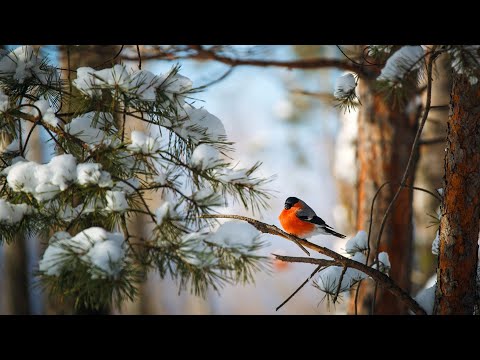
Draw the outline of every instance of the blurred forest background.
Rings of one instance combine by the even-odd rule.
[[[156,74],[166,72],[175,64],[181,64],[180,73],[192,79],[195,87],[206,85],[205,89],[195,95],[198,103],[205,102],[210,112],[222,120],[230,140],[236,143],[236,158],[247,167],[258,161],[263,162],[263,176],[277,175],[270,185],[276,196],[270,203],[271,208],[261,214],[248,213],[239,206],[218,209],[220,213],[246,215],[279,226],[278,216],[287,197],[295,196],[305,200],[324,220],[338,231],[347,235],[345,240],[324,236],[316,236],[312,241],[342,253],[345,241],[360,229],[368,230],[361,223],[358,206],[359,164],[357,148],[358,132],[358,109],[344,113],[336,104],[333,95],[335,80],[345,72],[334,67],[299,69],[282,66],[233,66],[209,57],[177,53],[175,48],[163,47],[164,57],[147,59],[153,49],[141,46],[137,49],[143,54],[141,67]],[[227,286],[218,294],[210,291],[205,300],[183,292],[179,294],[175,283],[169,279],[161,280],[157,274],[152,272],[143,286],[137,302],[126,304],[123,308],[110,311],[115,314],[347,314],[349,301],[346,296],[337,307],[328,309],[322,299],[324,294],[308,284],[279,311],[274,310],[312,273],[311,265],[277,263],[272,266],[271,274],[257,273],[255,285],[243,286]],[[49,300],[35,284],[33,273],[45,248],[47,239],[28,238],[0,248],[0,314],[68,314],[73,312],[71,305]],[[411,294],[415,295],[427,283],[434,273],[436,261],[430,250],[437,229],[431,222],[439,204],[429,195],[419,192],[414,195],[413,255],[411,277]],[[423,135],[428,141],[423,141],[415,174],[415,185],[432,190],[442,187],[444,144],[436,139],[444,139],[448,108],[440,106],[431,110]],[[227,46],[221,51],[229,56],[248,59],[280,61],[317,58],[329,58],[349,61],[335,45],[287,46],[238,46]],[[69,46],[71,67],[100,65],[111,60],[137,67],[135,47],[124,49],[119,57],[120,46]],[[437,65],[438,80],[434,81],[432,104],[449,104],[449,72]],[[264,252],[301,256],[299,249],[294,244],[277,237],[263,235],[270,245]],[[66,68],[66,46],[42,46],[41,50],[57,67]],[[31,155],[37,161],[46,162],[52,154],[53,145],[45,141],[46,137],[35,132],[37,152]],[[409,155],[410,148],[396,144],[392,149]],[[355,46],[340,46],[345,53],[356,51]],[[396,257],[390,250],[390,258]]]

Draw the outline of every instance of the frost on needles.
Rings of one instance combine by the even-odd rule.
[[[253,273],[266,266],[267,258],[259,255],[257,251],[265,245],[252,225],[229,222],[219,225],[216,221],[203,219],[200,215],[213,213],[216,207],[235,201],[256,211],[265,207],[270,196],[266,186],[270,179],[258,176],[258,162],[246,168],[238,167],[232,159],[233,144],[229,142],[222,120],[196,104],[194,84],[175,67],[165,74],[158,74],[121,65],[100,69],[86,67],[76,68],[76,78],[69,84],[67,78],[60,78],[60,72],[30,46],[22,46],[0,56],[0,154],[0,241],[14,241],[18,235],[36,235],[50,240],[39,264],[37,274],[46,291],[54,295],[73,298],[76,305],[97,308],[121,303],[136,296],[138,287],[148,270],[156,269],[162,277],[168,274],[176,279],[179,287],[201,295],[209,288],[218,290],[226,283],[253,282]],[[55,147],[55,154],[45,163],[34,162],[29,158],[31,145],[29,132],[43,128]],[[136,234],[129,221],[137,214],[144,215],[146,234]],[[152,208],[148,199],[161,199],[160,206]],[[134,122],[143,122],[145,128],[135,129]],[[73,112],[67,112],[70,103],[75,105]]]

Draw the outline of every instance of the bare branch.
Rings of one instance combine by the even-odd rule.
[[[281,67],[289,69],[316,69],[332,67],[347,71],[351,71],[356,73],[363,77],[365,73],[363,66],[347,61],[337,59],[315,58],[311,59],[291,60],[285,61],[269,60],[247,59],[234,58],[219,54],[213,50],[206,49],[201,45],[191,45],[190,49],[195,50],[184,57],[186,58],[204,60],[212,60],[227,64],[233,67],[236,66],[247,66],[270,67]],[[159,52],[142,56],[144,60],[155,59],[165,59],[165,54],[159,50]],[[123,56],[123,60],[137,60],[135,57]]]
[[[444,110],[448,110],[449,109],[449,105],[448,104],[446,105],[440,105],[430,106],[430,109]]]
[[[306,240],[287,233],[275,226],[267,224],[251,218],[237,215],[201,215],[200,218],[227,218],[245,221],[257,228],[260,232],[279,236],[291,241],[296,242],[307,248],[314,250],[333,259],[329,260],[313,258],[302,258],[276,255],[278,259],[283,261],[309,263],[323,266],[327,264],[332,265],[350,267],[361,271],[371,277],[387,290],[396,296],[410,308],[415,313],[421,315],[427,314],[410,295],[393,282],[388,276],[379,271],[364,264],[343,256],[328,248],[317,245]]]
[[[139,45],[136,45],[136,46],[138,57],[139,64],[138,65],[139,70],[143,69],[142,68],[142,59]]]
[[[337,59],[327,59],[323,58],[307,59],[288,61],[262,60],[252,59],[242,59],[227,57],[206,49],[199,45],[192,45],[192,48],[197,51],[197,56],[213,60],[234,66],[248,65],[251,66],[267,67],[271,66],[278,67],[284,67],[290,69],[314,69],[330,67],[335,67],[342,70],[351,71],[364,75],[364,71],[363,66]]]
[[[343,281],[344,276],[346,272],[347,268],[348,267],[344,266],[340,277],[339,280],[335,295],[334,296],[332,300],[333,304],[335,304],[337,300],[339,293],[340,293],[341,285]]]
[[[429,139],[423,139],[419,141],[419,145],[432,145],[436,144],[445,143],[446,141],[445,137],[443,136],[441,137],[440,137]]]
[[[313,276],[323,268],[323,266],[319,265],[311,274],[295,291],[284,301],[276,308],[276,312],[277,311],[281,308],[307,284],[313,277]],[[273,255],[277,256],[274,254],[273,254]]]

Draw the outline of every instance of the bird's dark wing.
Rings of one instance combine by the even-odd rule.
[[[345,235],[339,233],[333,230],[333,228],[325,223],[325,221],[319,217],[314,213],[312,209],[308,208],[299,210],[296,212],[296,216],[300,219],[307,222],[315,224],[323,228],[324,232],[340,238],[345,238]]]
[[[304,208],[300,209],[296,212],[296,216],[300,219],[304,221],[310,222],[316,217],[317,217],[315,213],[312,209],[307,206],[304,206]]]
[[[296,214],[297,217],[302,220],[308,222],[324,227],[328,228],[332,228],[330,226],[326,224],[324,220],[317,216],[313,209],[309,207],[306,203],[302,202],[302,204],[303,208],[297,211]]]
[[[302,220],[308,222],[322,226],[327,227],[331,227],[327,225],[324,220],[317,216],[313,214],[313,215],[308,212],[303,212],[302,210],[298,210],[296,214],[297,217]]]

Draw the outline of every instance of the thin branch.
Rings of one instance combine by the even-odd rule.
[[[448,110],[449,109],[449,105],[448,104],[446,105],[440,105],[430,106],[430,109],[444,110]],[[428,91],[428,88],[427,89]]]
[[[231,74],[235,68],[234,66],[230,66],[228,70],[226,72],[216,79],[211,81],[206,84],[200,86],[199,88],[206,88],[219,82],[223,80]]]
[[[143,196],[140,190],[136,188],[136,187],[126,180],[125,180],[113,175],[110,176],[115,180],[120,181],[124,183],[134,190],[137,193],[141,200],[146,210],[150,216],[154,224],[155,223],[156,223],[155,215],[152,213],[151,213],[150,209]]]
[[[361,285],[363,281],[363,279],[361,279],[358,283],[356,290],[354,304],[354,314],[357,315],[358,315],[358,306],[357,308],[359,292]]]
[[[49,135],[54,141],[61,150],[62,148],[63,153],[67,154],[69,153],[60,143],[55,137],[52,133],[48,127],[46,127],[44,123],[41,124],[45,127],[44,128]]]
[[[337,260],[333,261],[332,265],[339,266],[344,265],[347,267],[355,268],[363,272],[374,279],[381,286],[396,296],[412,310],[416,315],[426,315],[426,313],[413,298],[397,285],[386,275],[375,269],[353,260],[346,258],[343,260]],[[324,265],[326,260],[322,259],[283,256],[277,255],[277,259],[287,262],[302,263],[309,263],[317,265]],[[338,256],[342,256],[336,253],[334,253]]]
[[[21,155],[23,157],[25,157],[25,150],[27,147],[32,134],[35,128],[38,124],[41,124],[41,118],[40,118],[35,122],[34,122],[30,129],[24,144]]]
[[[122,143],[124,142],[125,138],[126,119],[126,106],[124,106],[123,109],[123,115],[122,113],[123,119],[122,130],[121,139]],[[124,101],[126,100],[126,96],[124,96]]]
[[[310,263],[318,265],[327,265],[345,266],[359,270],[371,277],[387,290],[396,296],[412,310],[416,314],[425,315],[426,313],[410,295],[402,289],[386,275],[379,271],[364,264],[341,255],[330,249],[315,244],[291,234],[287,233],[275,226],[267,224],[251,218],[237,215],[201,215],[200,218],[227,218],[245,221],[252,225],[258,230],[263,233],[275,235],[282,237],[290,241],[297,242],[305,247],[327,256],[334,260],[329,260],[313,258],[303,258],[283,256],[275,256],[280,260],[290,262],[295,262]]]
[[[67,54],[67,65],[68,69],[67,76],[69,87],[69,91],[71,95],[73,92],[73,86],[71,78],[71,60],[70,45],[68,45],[66,46]],[[71,96],[68,102],[67,112],[70,112],[71,110],[71,105],[72,101]]]
[[[336,59],[328,59],[322,58],[306,59],[286,61],[267,60],[247,59],[231,58],[206,49],[200,45],[192,45],[191,47],[197,51],[197,57],[201,57],[204,59],[209,59],[213,60],[234,66],[243,66],[247,65],[251,66],[268,67],[272,66],[275,67],[284,67],[290,69],[314,69],[330,67],[335,67],[339,69],[358,73],[363,75],[364,71],[363,67],[352,63]]]
[[[360,66],[375,66],[377,67],[382,65],[384,64],[378,64],[369,62],[366,58],[365,56],[364,59],[367,63],[368,64],[363,64],[358,62],[354,60],[350,57],[343,51],[339,45],[335,45],[340,51],[344,56],[346,58],[354,64]],[[365,49],[362,51],[363,52]]]
[[[201,45],[191,45],[190,48],[195,51],[181,58],[186,58],[202,60],[207,60],[209,59],[227,64],[233,67],[236,66],[247,66],[270,67],[281,67],[289,69],[316,69],[332,67],[343,70],[355,72],[363,77],[365,74],[363,67],[349,62],[337,59],[316,58],[310,59],[291,60],[285,61],[269,60],[247,59],[234,58],[218,54],[214,51],[206,49]],[[142,59],[164,59],[165,55],[162,51],[154,54],[144,55]],[[136,60],[136,57],[123,56],[123,60]]]
[[[339,282],[337,287],[336,292],[332,300],[333,304],[335,304],[337,300],[338,296],[340,292],[341,286],[341,284],[343,281],[344,276],[346,272],[347,268],[348,267],[344,266],[340,277]]]
[[[142,68],[142,60],[141,56],[140,49],[139,45],[136,45],[136,46],[138,57],[139,64],[138,65],[139,70],[143,69]]]
[[[378,188],[372,200],[370,212],[370,221],[368,234],[367,247],[367,262],[370,255],[371,250],[370,243],[370,236],[372,231],[373,221],[373,214],[374,206],[375,202],[381,191],[385,186],[390,184],[393,185],[397,185],[404,188],[409,188],[415,190],[424,192],[429,194],[435,198],[440,202],[442,201],[441,197],[437,194],[433,193],[433,192],[423,188],[404,184],[397,183],[390,181],[386,181]]]
[[[89,149],[87,144],[81,140],[74,136],[66,132],[60,127],[55,127],[49,124],[42,121],[41,124],[46,130],[50,135],[55,142],[64,150],[59,143],[58,140],[53,137],[52,132],[59,136],[63,137],[69,140],[78,144],[83,148],[87,150]],[[36,107],[35,105],[31,104],[22,104],[17,107],[17,109],[12,110],[11,113],[14,116],[20,118],[29,122],[34,123],[38,120],[38,116],[35,116],[30,114],[24,113],[19,110],[20,108],[25,106]]]
[[[310,275],[291,295],[276,308],[276,312],[277,311],[281,308],[303,288],[313,277],[316,273],[320,271],[323,267],[322,265],[319,265]]]
[[[445,143],[446,141],[445,137],[443,136],[441,137],[440,137],[429,139],[423,139],[419,141],[419,145],[432,145],[436,144]]]
[[[92,68],[96,69],[100,69],[99,68],[112,62],[117,58],[119,57],[125,46],[126,45],[121,45],[121,47],[120,49],[115,56],[99,65],[98,65]]]

